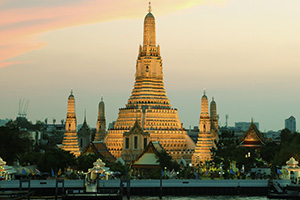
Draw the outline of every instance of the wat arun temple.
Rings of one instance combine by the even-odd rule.
[[[94,141],[103,141],[111,154],[116,158],[122,157],[126,146],[124,137],[130,133],[134,127],[142,131],[145,138],[136,139],[135,143],[146,143],[141,146],[145,147],[150,141],[159,143],[173,159],[178,160],[183,159],[188,162],[198,163],[198,162],[210,159],[210,149],[215,146],[215,142],[218,138],[218,128],[216,107],[216,103],[212,100],[210,113],[208,113],[208,101],[205,93],[201,100],[201,110],[199,134],[198,140],[196,144],[188,135],[181,122],[178,115],[178,110],[171,105],[164,88],[162,58],[160,52],[160,46],[156,44],[156,32],[155,19],[151,11],[151,6],[149,2],[149,9],[147,14],[144,19],[144,24],[143,45],[140,45],[136,65],[135,81],[133,89],[127,103],[124,108],[119,109],[118,117],[112,128],[105,134],[105,121],[100,125],[100,112],[104,117],[104,106],[103,99],[101,100],[103,111],[99,110],[96,136]],[[68,135],[70,131],[66,128]],[[63,144],[66,148],[66,143]],[[101,134],[99,130],[102,130]]]

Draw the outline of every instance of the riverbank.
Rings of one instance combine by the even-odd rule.
[[[197,196],[214,195],[234,195],[257,196],[267,196],[268,190],[268,180],[202,180],[188,179],[186,180],[176,179],[174,180],[162,180],[162,184],[160,187],[160,180],[131,180],[129,185],[127,182],[120,183],[120,180],[99,180],[98,184],[98,188],[107,190],[120,189],[120,185],[122,184],[123,188],[123,193],[124,195],[128,194],[138,196],[160,196],[158,195],[167,196],[171,195],[174,196],[189,196],[193,195]],[[34,191],[35,196],[50,196],[55,194],[60,195],[64,194],[66,191],[81,192],[85,191],[85,180],[64,180],[63,182],[54,180],[30,180],[30,182],[23,182],[21,186],[19,179],[12,181],[0,181],[0,191],[6,191],[21,190],[19,189]],[[277,180],[284,188],[290,182],[287,180]]]

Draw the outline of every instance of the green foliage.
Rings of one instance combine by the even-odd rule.
[[[159,168],[152,168],[154,169],[150,169],[148,175],[149,176],[145,178],[154,179],[160,179],[161,175],[161,169]]]
[[[18,160],[21,154],[32,150],[32,140],[28,137],[28,133],[23,131],[19,131],[19,128],[15,126],[10,126],[6,127],[0,127],[0,154],[1,156],[7,163],[8,164],[12,165],[15,160]]]
[[[120,162],[111,162],[113,163],[108,163],[105,165],[111,169],[109,170],[116,172],[120,172],[121,174],[121,176],[126,174],[126,167],[128,171],[128,168]]]
[[[46,149],[50,147],[54,147],[58,144],[61,144],[63,140],[64,134],[64,132],[63,131],[53,130],[54,131],[50,131],[52,132],[48,134],[44,134],[44,139],[48,140],[48,143],[46,147],[43,147]]]
[[[260,151],[261,158],[267,162],[269,164],[271,164],[273,161],[275,157],[278,153],[280,149],[280,146],[274,142],[267,142],[266,145],[262,146],[261,150]]]
[[[41,157],[38,164],[40,171],[46,172],[50,172],[52,168],[56,173],[59,169],[63,169],[69,166],[75,166],[76,164],[75,156],[69,152],[56,148],[51,148],[45,152]]]
[[[19,162],[22,166],[29,165],[38,165],[40,163],[40,159],[43,155],[44,154],[40,152],[36,152],[32,151],[33,152],[26,152],[20,156]]]
[[[161,169],[165,169],[165,167],[169,170],[175,169],[173,170],[178,171],[180,166],[178,164],[176,161],[172,160],[172,158],[165,150],[161,150],[163,151],[158,152],[156,156],[158,159],[158,161],[160,165]]]
[[[17,117],[16,120],[10,120],[6,125],[6,127],[13,128],[19,128],[28,130],[37,131],[41,131],[45,130],[45,125],[44,123],[40,121],[36,121],[36,124],[34,124],[31,122],[26,119],[28,118],[21,117]]]
[[[212,160],[216,165],[220,165],[222,162],[223,169],[229,169],[230,163],[231,161],[236,159],[237,143],[234,138],[234,133],[230,131],[222,131],[220,136],[219,137],[219,141],[216,146],[217,146],[217,148],[213,148],[212,151]]]
[[[182,169],[180,169],[178,177],[181,179],[193,179],[195,178],[195,174],[193,172],[193,168],[189,166],[186,167]]]
[[[81,171],[87,172],[89,168],[93,168],[93,163],[96,162],[97,159],[101,157],[100,156],[96,154],[87,154],[79,156],[76,160],[77,165],[77,169]]]
[[[281,140],[280,148],[279,152],[275,155],[274,160],[274,164],[282,166],[283,165],[285,165],[285,162],[291,158],[292,157],[293,157],[298,160],[299,160],[300,150],[300,144],[299,146],[300,140],[300,134],[298,133],[292,133],[287,129],[283,129],[280,134]]]

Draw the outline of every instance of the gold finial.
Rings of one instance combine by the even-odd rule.
[[[214,101],[214,97],[212,97],[213,102]]]
[[[203,94],[206,95],[206,89],[204,87],[204,91]]]
[[[149,13],[152,11],[151,6],[151,2],[149,2],[149,6],[148,9]]]
[[[73,95],[73,88],[71,88],[71,95]]]
[[[101,101],[103,101],[103,94],[101,97]]]

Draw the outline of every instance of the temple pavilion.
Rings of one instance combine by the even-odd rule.
[[[247,147],[251,148],[260,149],[261,147],[261,146],[265,145],[266,141],[266,140],[263,135],[258,129],[254,123],[252,121],[249,128],[248,129],[244,134],[239,140],[240,144],[238,145],[242,147]]]

